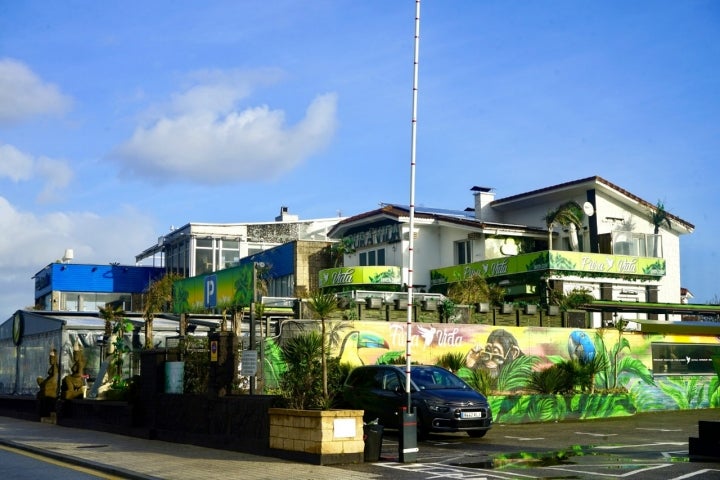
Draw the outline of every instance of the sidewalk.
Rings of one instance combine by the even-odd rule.
[[[377,479],[378,475],[355,472],[334,467],[291,462],[275,458],[145,439],[94,431],[64,427],[47,423],[33,422],[0,416],[0,444],[19,448],[76,464],[88,466],[112,474],[132,479],[195,480],[201,478],[205,480],[224,480],[238,476],[250,480],[289,478],[296,480],[348,480]]]

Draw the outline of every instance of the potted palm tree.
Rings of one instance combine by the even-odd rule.
[[[327,320],[334,311],[338,309],[336,295],[317,291],[311,294],[308,305],[310,311],[320,319],[321,334],[311,332],[291,339],[282,351],[288,363],[288,371],[283,380],[287,390],[288,408],[273,408],[269,409],[270,425],[270,448],[276,450],[281,457],[283,452],[292,452],[292,458],[305,457],[308,462],[323,464],[357,462],[362,461],[364,451],[362,410],[332,410],[332,399],[328,386],[328,349]],[[321,377],[321,388],[317,388],[318,369]]]

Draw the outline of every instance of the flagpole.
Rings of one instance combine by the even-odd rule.
[[[416,7],[415,13],[414,55],[412,109],[411,135],[410,190],[409,215],[408,257],[407,282],[407,297],[408,301],[406,331],[406,383],[407,405],[401,413],[401,429],[399,443],[399,458],[402,463],[416,462],[418,449],[417,444],[417,412],[412,408],[411,389],[411,359],[412,325],[414,309],[413,295],[414,283],[414,251],[415,189],[416,149],[417,120],[418,74],[419,66],[418,58],[419,50],[419,36],[420,0],[415,0]]]
[[[406,345],[406,383],[407,405],[408,413],[411,408],[410,382],[411,372],[411,355],[412,325],[414,304],[413,300],[414,258],[414,234],[415,212],[415,181],[416,159],[417,112],[419,57],[419,31],[420,9],[420,0],[416,0],[414,48],[413,87],[412,100],[411,145],[410,180],[409,228],[407,283],[407,290],[408,304],[406,330],[407,334]]]

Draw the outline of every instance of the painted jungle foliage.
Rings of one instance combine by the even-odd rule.
[[[623,416],[645,411],[720,407],[720,384],[713,362],[720,363],[720,339],[712,336],[650,335],[624,331],[622,321],[618,327],[598,330],[583,329],[524,327],[498,327],[483,325],[417,323],[412,325],[411,351],[413,363],[442,365],[454,371],[476,389],[486,394],[491,402],[495,423],[540,422],[576,418],[585,419],[614,416]],[[381,363],[405,363],[406,323],[367,321],[329,322],[329,338],[332,355],[342,363],[354,366]],[[280,350],[273,340],[268,340],[265,350],[264,373],[266,386],[276,385],[286,368],[281,359]]]

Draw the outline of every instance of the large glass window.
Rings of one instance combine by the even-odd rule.
[[[239,242],[234,240],[218,240],[217,245],[217,268],[218,270],[232,267],[238,264],[240,258],[239,249]]]

